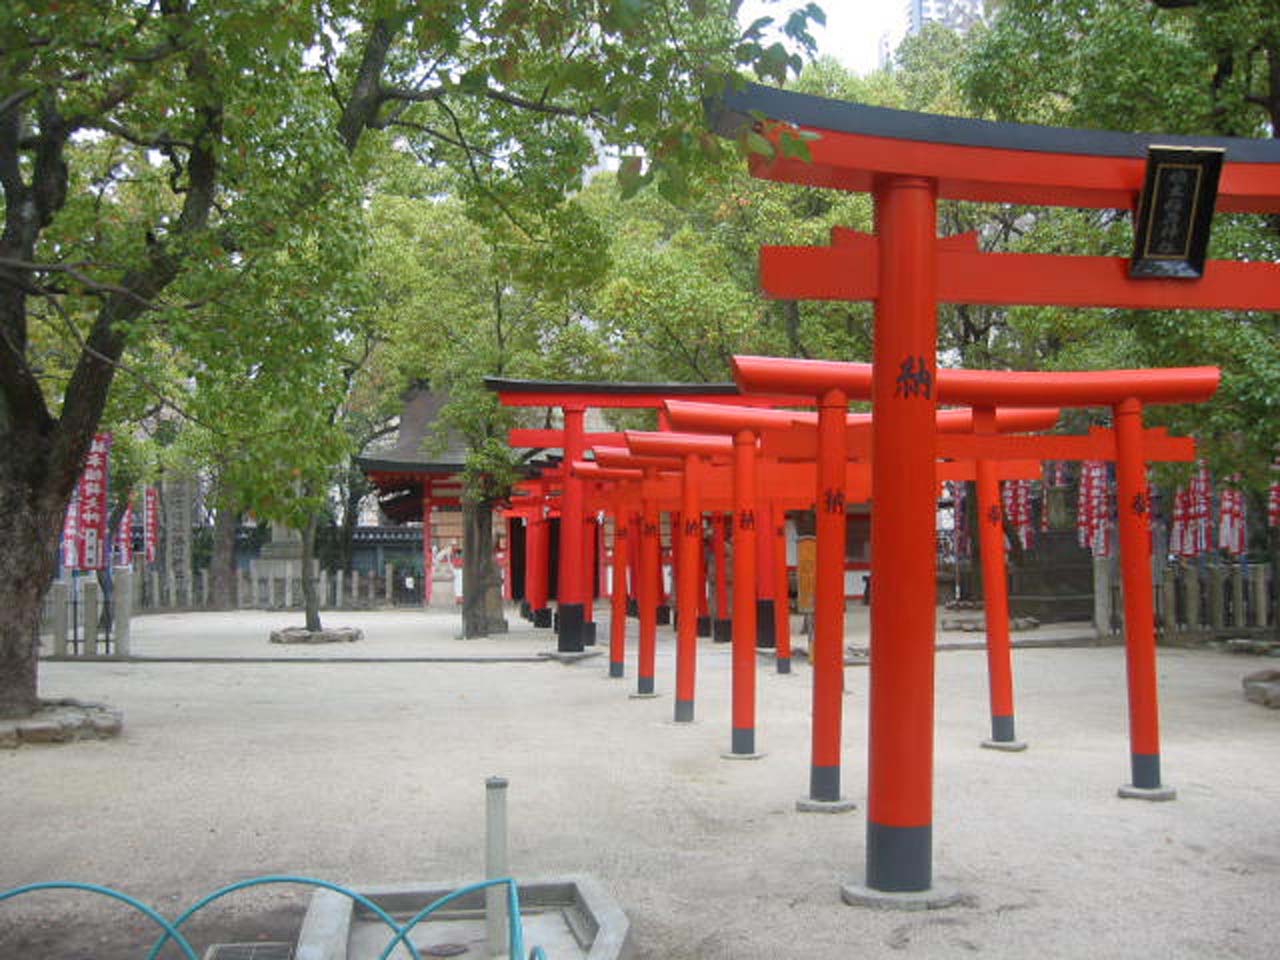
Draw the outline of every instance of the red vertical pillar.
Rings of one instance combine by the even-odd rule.
[[[549,532],[543,506],[539,505],[535,509],[528,523],[526,539],[526,594],[534,625],[545,628],[552,626],[552,618],[548,603]]]
[[[676,694],[674,708],[674,722],[692,722],[694,717],[697,642],[697,590],[701,579],[697,562],[698,546],[701,536],[701,512],[697,487],[702,481],[699,470],[699,459],[688,453],[684,458],[681,486],[681,507],[678,530],[672,529],[677,538],[677,607]]]
[[[733,471],[734,527],[732,650],[732,709],[731,750],[727,757],[755,757],[755,700],[756,586],[757,513],[756,438],[753,431],[744,429],[735,434]]]
[[[813,674],[810,788],[808,798],[798,806],[803,810],[824,810],[836,805],[845,810],[854,806],[841,798],[841,762],[844,632],[845,615],[844,566],[846,552],[845,487],[847,466],[845,425],[847,398],[841,390],[828,390],[818,401],[818,449],[816,503],[816,571],[814,625],[811,656]]]
[[[698,609],[697,628],[697,637],[702,638],[711,636],[711,620],[709,602],[708,556],[704,537],[702,517],[700,515],[697,542],[697,563],[698,579],[697,602]]]
[[[879,892],[923,892],[932,886],[932,788],[934,707],[936,442],[936,183],[923,178],[893,177],[878,183],[875,195],[880,277],[874,332],[872,470],[872,552],[875,582],[871,613],[868,794],[866,886]]]
[[[558,590],[558,652],[580,652],[583,648],[584,601],[585,595],[583,570],[585,511],[583,480],[570,469],[565,470],[561,507]],[[584,433],[585,407],[568,405],[563,407],[564,427],[563,449],[566,466],[582,458],[585,444]]]
[[[789,580],[786,559],[786,512],[777,508],[774,515],[775,525],[775,535],[773,539],[775,584],[774,622],[776,669],[779,674],[791,673],[790,613],[789,598]]]
[[[1132,784],[1120,787],[1120,797],[1172,801],[1177,792],[1161,785],[1159,723],[1149,521],[1150,500],[1146,480],[1146,466],[1143,454],[1142,404],[1137,399],[1128,399],[1115,406],[1113,413],[1117,448],[1117,510],[1121,556],[1130,730]]]
[[[638,599],[640,590],[641,574],[640,551],[642,520],[640,512],[631,512],[628,517],[628,524],[630,540],[632,547],[629,552],[628,563],[629,578],[628,587],[629,611],[631,615],[638,616],[639,610]]]
[[[584,517],[583,534],[582,580],[583,620],[581,631],[581,638],[584,646],[594,646],[596,641],[596,626],[594,620],[594,603],[596,592],[595,574],[597,567],[596,559],[598,522],[595,514],[588,514]]]
[[[428,607],[431,603],[433,584],[433,547],[431,482],[429,478],[424,480],[422,498],[423,524],[422,528],[423,536],[423,584],[422,588],[423,606]]]
[[[657,623],[657,593],[660,557],[660,515],[652,499],[645,497],[642,502],[640,550],[640,573],[638,590],[639,626],[637,682],[636,696],[646,697],[655,696],[656,629]]]
[[[757,631],[756,645],[760,648],[771,649],[776,647],[775,626],[775,597],[773,503],[767,498],[760,498],[757,507],[756,537],[757,541]]]
[[[1026,744],[1016,739],[1013,693],[1005,548],[1001,500],[994,461],[979,458],[975,465],[979,530],[989,681],[991,738],[982,742],[983,747],[1012,751],[1025,749]],[[991,408],[975,408],[973,412],[975,432],[980,435],[995,434],[995,411]]]
[[[715,606],[713,624],[713,639],[717,642],[728,642],[731,638],[731,621],[728,601],[727,582],[727,556],[726,535],[732,515],[719,512],[712,514],[712,549],[715,572],[714,577]]]
[[[614,511],[614,527],[612,569],[612,581],[610,617],[610,648],[609,677],[624,677],[627,586],[627,575],[629,544],[629,524],[624,514],[622,495],[615,496]]]

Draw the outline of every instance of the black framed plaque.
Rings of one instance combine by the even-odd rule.
[[[1219,148],[1161,146],[1149,146],[1144,185],[1135,222],[1135,242],[1129,273],[1131,277],[1199,279],[1203,274],[1220,174],[1226,150]]]

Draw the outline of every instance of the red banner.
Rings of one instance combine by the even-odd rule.
[[[116,563],[121,566],[131,566],[133,561],[133,537],[132,533],[133,521],[133,498],[130,497],[118,527],[115,542],[115,551]]]
[[[147,564],[153,564],[156,559],[156,553],[158,538],[158,490],[154,487],[149,486],[145,489],[144,506],[144,540],[145,560]]]
[[[76,489],[70,502],[64,523],[63,542],[63,564],[69,569],[92,570],[104,569],[109,561],[108,536],[108,511],[107,502],[111,433],[102,433],[94,436]]]

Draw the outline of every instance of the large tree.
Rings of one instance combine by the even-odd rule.
[[[701,130],[701,98],[739,63],[780,80],[796,60],[782,45],[763,45],[757,25],[739,37],[735,0],[469,0],[448,4],[262,1],[203,5],[181,0],[44,3],[15,0],[0,7],[0,188],[4,200],[0,255],[0,502],[0,716],[25,715],[38,707],[36,629],[41,601],[55,571],[58,532],[76,476],[116,375],[150,341],[176,343],[195,364],[244,332],[219,327],[202,308],[233,290],[245,270],[308,242],[326,243],[355,220],[363,158],[376,147],[412,150],[424,163],[453,163],[468,173],[469,190],[503,214],[578,186],[593,138],[634,154],[627,170],[678,194],[690,164],[720,147]],[[50,382],[32,351],[33,325],[57,326],[81,344],[69,377]],[[807,41],[805,10],[786,22],[791,36]]]

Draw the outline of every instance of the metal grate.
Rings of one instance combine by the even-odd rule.
[[[204,956],[204,960],[293,960],[293,944],[285,942],[254,942],[252,943],[231,943],[210,945]]]

